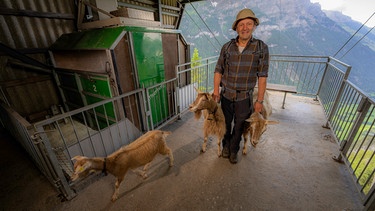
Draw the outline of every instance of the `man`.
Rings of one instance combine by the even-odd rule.
[[[223,146],[222,155],[225,158],[229,158],[229,161],[234,164],[238,162],[237,156],[244,126],[244,122],[251,114],[253,109],[259,113],[262,109],[268,74],[269,58],[268,46],[262,41],[253,37],[252,34],[260,22],[251,9],[243,9],[237,15],[236,19],[231,28],[236,31],[238,36],[225,44],[222,48],[215,70],[214,77],[214,89],[213,96],[216,102],[221,101],[221,105],[224,113],[226,125],[226,133],[222,142]],[[258,80],[258,95],[254,106],[252,100],[252,92]],[[219,93],[219,86],[221,86],[221,90]],[[234,122],[232,129],[232,121]]]

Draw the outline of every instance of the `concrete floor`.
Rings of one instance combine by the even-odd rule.
[[[78,195],[70,201],[60,202],[58,194],[18,146],[11,143],[11,139],[2,132],[1,139],[1,167],[0,185],[1,191],[0,210],[289,210],[324,210],[335,211],[362,210],[360,198],[346,166],[333,161],[332,156],[338,155],[338,147],[331,135],[331,131],[321,127],[326,122],[320,104],[312,99],[288,94],[285,109],[281,109],[283,93],[271,92],[270,96],[274,109],[270,119],[278,120],[281,124],[268,126],[268,130],[263,135],[256,149],[250,147],[246,156],[239,154],[239,163],[234,165],[227,159],[216,157],[216,141],[212,138],[208,145],[208,152],[201,154],[200,149],[203,141],[202,120],[196,121],[191,113],[184,115],[182,119],[163,128],[173,132],[167,139],[167,143],[173,151],[175,159],[175,166],[169,169],[167,158],[160,155],[153,161],[148,173],[149,178],[143,180],[132,172],[128,172],[120,189],[120,197],[114,204],[110,200],[113,192],[115,179],[111,175],[94,177],[89,181],[84,181],[77,189]]]

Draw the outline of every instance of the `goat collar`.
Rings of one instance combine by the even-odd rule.
[[[107,158],[104,158],[103,167],[102,173],[103,172],[105,176],[107,176],[106,163]]]
[[[213,112],[210,112],[209,110],[209,114],[215,114],[218,109],[218,105],[216,103],[216,105]],[[210,120],[214,120],[212,118],[209,117],[206,119]]]

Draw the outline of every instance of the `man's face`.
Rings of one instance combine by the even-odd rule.
[[[255,21],[253,19],[247,18],[246,19],[240,20],[237,24],[236,30],[238,34],[240,39],[250,39],[252,35],[252,33],[255,29]]]

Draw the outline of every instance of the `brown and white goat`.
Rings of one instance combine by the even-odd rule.
[[[71,160],[75,160],[74,167],[74,172],[70,179],[73,181],[85,177],[92,171],[107,171],[116,177],[115,190],[112,197],[112,201],[114,201],[118,198],[120,185],[123,180],[125,175],[129,169],[133,169],[144,166],[143,171],[138,172],[143,178],[147,177],[146,171],[151,162],[158,153],[165,155],[169,155],[169,166],[173,166],[174,158],[171,149],[166,144],[165,138],[172,132],[158,130],[154,130],[148,132],[137,139],[133,142],[126,146],[122,147],[118,150],[105,158],[99,157],[90,158],[81,156],[76,156]]]
[[[247,144],[249,133],[250,135],[250,141],[253,147],[256,147],[259,141],[262,134],[266,131],[267,127],[267,125],[274,124],[278,124],[278,122],[276,121],[268,120],[268,118],[272,113],[272,107],[269,100],[268,92],[266,91],[264,95],[264,99],[263,106],[261,113],[257,112],[253,112],[250,117],[246,120],[244,127],[243,137],[244,139],[244,145],[242,153],[247,155]],[[253,104],[256,101],[258,93],[258,89],[254,87],[253,98]]]
[[[217,136],[217,141],[218,149],[217,153],[220,158],[221,154],[221,142],[224,136],[226,131],[225,124],[225,118],[222,110],[220,105],[214,101],[211,94],[202,92],[196,88],[197,94],[195,101],[189,106],[189,110],[195,114],[195,119],[199,120],[203,111],[204,123],[203,129],[204,133],[204,142],[201,151],[206,153],[206,147],[209,134],[210,135]]]

